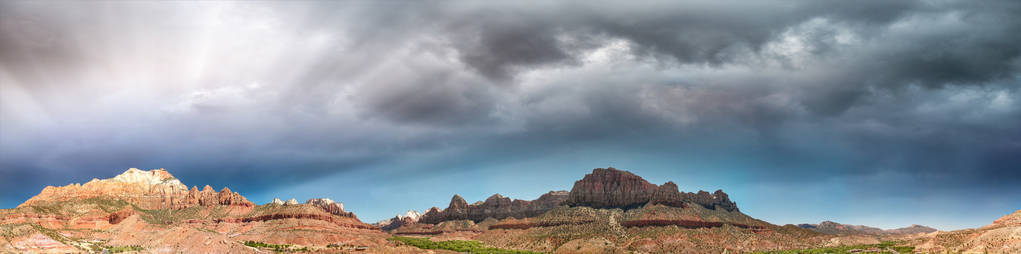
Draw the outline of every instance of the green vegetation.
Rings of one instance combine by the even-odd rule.
[[[416,247],[423,249],[442,249],[460,252],[494,254],[521,254],[540,253],[536,252],[521,250],[510,250],[484,246],[481,242],[464,240],[452,240],[436,242],[432,241],[427,238],[420,238],[395,236],[387,239],[393,241],[397,241]]]
[[[66,237],[53,230],[46,228],[43,227],[37,224],[32,224],[30,225],[34,228],[39,232],[54,240],[64,244],[70,244],[73,240]]]
[[[243,241],[244,245],[251,247],[258,248],[266,248],[271,249],[275,252],[306,252],[311,251],[306,247],[299,248],[295,248],[290,244],[271,244],[254,241]]]
[[[107,246],[104,248],[110,252],[108,253],[117,253],[133,251],[141,251],[145,249],[140,246],[136,245],[130,245],[128,246]]]
[[[178,209],[148,210],[135,207],[135,210],[140,211],[140,219],[154,225],[168,225],[191,219],[215,219],[228,217],[228,212],[226,208],[219,206],[206,207],[200,206],[187,207],[189,208]]]
[[[879,244],[852,245],[848,246],[829,247],[795,250],[772,251],[766,252],[752,252],[757,254],[761,253],[782,254],[832,254],[853,253],[850,251],[856,249],[860,250],[879,249],[881,253],[913,253],[915,247],[901,246],[896,246],[896,242],[887,241]]]
[[[38,213],[47,214],[71,215],[81,213],[80,211],[85,211],[89,209],[80,209],[86,207],[96,208],[108,213],[117,211],[124,208],[126,206],[130,205],[127,201],[94,197],[81,200],[61,201],[50,201],[32,204],[24,208],[14,208],[17,209],[31,209]]]

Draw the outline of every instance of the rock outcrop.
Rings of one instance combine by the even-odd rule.
[[[597,167],[592,173],[585,175],[583,179],[576,181],[566,202],[571,206],[584,206],[596,208],[634,208],[644,205],[649,202],[657,189],[656,185],[650,183],[638,176],[626,171],[622,171],[611,168],[603,169]]]
[[[1002,217],[998,219],[993,222],[993,225],[1000,226],[1021,226],[1021,210],[1019,210],[1012,213]]]
[[[738,209],[735,203],[730,200],[728,195],[721,190],[718,190],[712,193],[700,190],[696,193],[682,193],[682,199],[687,202],[698,204],[708,209],[715,209],[718,207],[728,211],[737,211]]]
[[[532,201],[520,200],[516,199],[512,200],[499,194],[494,194],[485,200],[469,205],[460,195],[455,195],[446,209],[432,208],[422,215],[421,222],[435,224],[443,221],[456,220],[471,220],[477,222],[481,222],[487,218],[502,219],[510,217],[517,218],[531,217],[539,215],[554,208],[562,203],[568,196],[568,192],[564,191],[551,191]]]
[[[0,253],[56,253],[107,252],[116,247],[142,248],[142,252],[203,253],[255,253],[261,251],[244,243],[248,241],[269,242],[288,246],[293,245],[332,252],[351,252],[370,247],[377,253],[407,253],[396,249],[385,249],[388,235],[377,228],[362,222],[352,213],[346,211],[343,204],[326,198],[310,199],[302,205],[293,199],[287,202],[278,199],[257,208],[243,196],[225,187],[217,191],[211,186],[187,187],[163,169],[147,171],[130,169],[116,177],[60,187],[48,187],[45,191],[16,208],[0,209],[0,234],[4,235],[0,243]],[[296,247],[285,252],[297,251]]]
[[[701,191],[694,193],[680,192],[677,185],[672,182],[668,182],[659,187],[632,173],[612,168],[598,168],[575,183],[571,191],[551,191],[532,201],[511,199],[495,193],[484,201],[468,204],[460,195],[454,195],[446,209],[434,207],[425,212],[419,222],[431,224],[455,220],[469,220],[480,222],[488,218],[500,219],[534,217],[542,214],[560,205],[583,206],[598,208],[618,208],[629,209],[641,207],[651,203],[675,207],[685,207],[690,203],[697,204],[708,209],[720,209],[728,211],[739,211],[736,205],[722,189],[712,193]]]
[[[650,201],[651,204],[660,204],[668,206],[677,207],[684,207],[683,197],[679,191],[677,185],[671,181],[670,181],[657,188],[652,197]]]
[[[306,201],[306,204],[312,205],[332,214],[336,215],[352,217],[353,213],[345,211],[342,203],[333,201],[333,200],[326,198],[314,198]]]
[[[30,205],[45,202],[54,202],[95,198],[103,198],[124,200],[143,209],[178,209],[196,206],[205,206],[222,205],[251,207],[255,205],[241,195],[226,188],[217,193],[208,185],[200,191],[194,186],[189,190],[186,186],[164,169],[158,169],[147,171],[131,168],[121,174],[109,179],[94,179],[84,184],[75,184],[59,187],[48,186],[39,194],[25,202],[21,206]]]
[[[418,212],[413,210],[409,210],[404,214],[399,214],[393,218],[388,219],[380,221],[375,224],[378,227],[383,230],[388,231],[399,228],[405,226],[414,224],[418,222],[422,215]]]
[[[571,206],[586,206],[596,208],[615,208],[630,209],[640,207],[650,203],[676,207],[684,207],[685,203],[692,203],[700,205],[708,209],[715,209],[719,208],[728,211],[739,211],[735,203],[729,199],[728,195],[721,190],[711,193],[703,191],[696,193],[683,193],[678,191],[678,187],[672,182],[668,182],[661,186],[652,184],[640,177],[629,172],[610,168],[595,168],[592,173],[586,175],[583,179],[576,181],[565,204]]]

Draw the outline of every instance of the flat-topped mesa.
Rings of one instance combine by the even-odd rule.
[[[632,173],[610,167],[610,168],[597,168],[580,180],[576,181],[565,204],[571,206],[584,206],[596,208],[615,208],[630,209],[640,207],[649,204],[658,204],[676,207],[685,207],[685,203],[692,203],[700,205],[708,209],[715,209],[719,208],[729,211],[738,211],[736,204],[730,200],[728,195],[721,190],[711,193],[703,191],[696,193],[679,192],[677,185],[672,182],[668,182],[660,186],[655,185]]]
[[[156,169],[147,171],[131,168],[121,174],[109,179],[94,179],[84,184],[72,184],[60,187],[48,186],[38,195],[28,200],[20,206],[30,205],[42,202],[78,200],[92,198],[102,198],[123,200],[144,209],[177,209],[201,205],[205,206],[218,205],[253,206],[254,205],[242,196],[225,188],[218,193],[208,186],[200,192],[196,187],[189,189],[165,169]]]
[[[564,191],[551,191],[532,201],[512,199],[503,196],[499,194],[495,194],[491,196],[484,201],[480,201],[470,205],[459,195],[454,195],[447,209],[441,210],[435,207],[428,210],[418,221],[420,222],[434,224],[444,221],[453,220],[472,220],[476,222],[480,222],[488,218],[502,219],[510,217],[518,218],[531,217],[539,215],[554,208],[562,203],[568,197],[568,192]]]

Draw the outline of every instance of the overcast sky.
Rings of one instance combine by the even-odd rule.
[[[833,221],[890,228],[922,224],[945,230],[983,226],[1021,206],[1021,1],[805,1],[680,1],[644,2],[543,1],[195,2],[173,1],[71,2],[1,1],[0,10],[0,207],[10,209],[46,187],[111,177],[129,168],[166,168],[188,185],[229,187],[259,204],[273,199],[328,197],[342,202],[364,221],[373,222],[406,211],[445,206],[455,192],[473,203],[495,193],[530,200],[550,190],[566,190],[592,168],[611,166],[630,170],[657,184],[673,180],[684,191],[724,189],[746,214],[777,224]]]

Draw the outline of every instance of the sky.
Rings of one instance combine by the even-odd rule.
[[[188,185],[228,187],[261,204],[273,199],[331,197],[369,223],[407,211],[446,206],[455,193],[474,203],[496,193],[529,201],[551,190],[566,190],[595,167],[627,169],[658,185],[672,180],[684,191],[724,189],[745,214],[776,224],[817,223],[824,220],[889,228],[920,224],[947,230],[976,227],[1021,208],[1021,38],[1021,1],[796,1],[542,1],[330,1],[251,2],[127,1],[105,2],[1,1],[0,13],[0,208],[13,208],[49,185],[62,185],[112,177],[129,168],[165,168]]]

